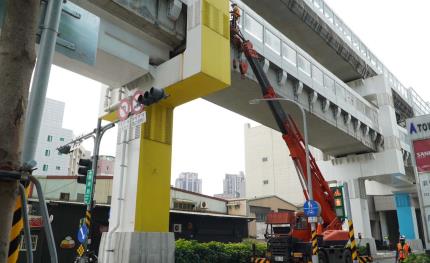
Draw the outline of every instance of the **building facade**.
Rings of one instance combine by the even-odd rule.
[[[244,198],[246,195],[246,189],[245,176],[243,172],[239,172],[239,174],[226,174],[224,179],[223,180],[223,192],[224,193],[215,195],[217,197],[226,199],[239,198]]]
[[[188,172],[184,172],[179,175],[175,182],[175,187],[181,189],[193,192],[200,193],[202,192],[202,180],[198,178],[198,173]]]
[[[35,156],[35,159],[37,163],[37,170],[33,173],[36,175],[67,175],[69,170],[69,156],[60,154],[56,149],[69,141],[73,138],[73,133],[71,130],[62,128],[65,105],[65,103],[51,99],[46,99],[37,145]]]
[[[80,159],[87,159],[91,158],[91,152],[86,150],[85,149],[82,145],[80,145],[74,149],[69,155],[70,156],[69,163],[68,175],[77,176],[78,176],[79,162]]]
[[[245,164],[246,186],[246,198],[255,198],[265,196],[275,195],[287,201],[296,205],[303,204],[304,200],[303,192],[300,183],[294,164],[289,155],[289,151],[279,132],[264,126],[251,127],[248,123],[245,127]]]
[[[104,176],[112,176],[114,175],[115,157],[113,156],[100,155],[98,158],[98,164],[97,171],[97,175]]]

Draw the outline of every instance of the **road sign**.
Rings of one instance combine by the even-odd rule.
[[[82,256],[84,252],[84,248],[82,244],[78,247],[77,251],[80,257]]]
[[[93,170],[88,170],[86,180],[86,187],[85,191],[84,200],[87,205],[90,205],[91,201],[91,197],[93,189],[93,179],[94,175]]]
[[[75,4],[70,1],[68,1],[63,4],[59,27],[59,33],[57,37],[55,50],[60,53],[72,59],[91,65],[95,65],[96,61],[96,56],[99,44],[100,18],[96,15]],[[5,18],[6,6],[5,1],[0,1],[0,28],[1,28]],[[36,37],[36,42],[40,43],[40,37]],[[38,12],[43,13],[43,9]],[[45,17],[40,14],[39,17]],[[38,35],[40,35],[40,31],[39,29]]]
[[[121,100],[119,105],[118,112],[118,116],[121,121],[122,121],[126,120],[131,112],[131,106],[130,101],[127,97],[126,99]]]
[[[141,112],[141,113],[134,115],[130,118],[131,120],[131,126],[133,127],[137,127],[135,126],[141,125],[141,124],[146,122],[146,112]]]
[[[316,217],[318,216],[320,211],[319,206],[319,205],[316,201],[312,200],[309,200],[304,203],[304,212],[307,217]]]
[[[144,105],[142,104],[138,101],[139,97],[143,96],[144,95],[143,91],[137,90],[132,97],[132,106],[131,110],[133,114],[137,114],[141,113],[144,109]]]
[[[82,224],[78,231],[77,238],[78,240],[81,244],[84,243],[87,237],[88,232],[88,228],[86,224]]]

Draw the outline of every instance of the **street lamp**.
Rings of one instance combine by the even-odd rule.
[[[249,104],[254,104],[252,105],[259,104],[263,101],[285,101],[290,102],[297,106],[301,111],[302,112],[303,126],[305,146],[306,160],[306,171],[308,178],[307,182],[308,196],[309,201],[313,201],[313,196],[312,177],[310,169],[310,164],[308,138],[307,119],[305,110],[302,105],[301,105],[297,102],[291,99],[285,98],[261,98],[257,99],[253,99],[249,101]],[[315,223],[311,223],[311,228],[312,232],[315,231],[316,227]],[[317,262],[318,258],[313,257],[312,255],[312,262]]]

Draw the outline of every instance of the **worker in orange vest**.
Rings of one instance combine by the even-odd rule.
[[[403,262],[407,259],[411,252],[411,249],[408,243],[406,242],[405,237],[406,236],[401,235],[399,239],[399,243],[397,245],[396,258],[397,262]]]

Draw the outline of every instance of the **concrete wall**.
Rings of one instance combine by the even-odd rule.
[[[203,210],[209,212],[219,213],[223,213],[225,214],[227,213],[227,209],[226,205],[227,201],[221,199],[213,198],[212,198],[208,196],[201,195],[194,193],[189,193],[175,189],[171,189],[170,208],[173,209],[175,200],[184,200],[189,201],[195,204],[196,208],[196,210]],[[200,209],[199,206],[202,202],[205,202],[207,206],[207,209]]]
[[[248,215],[247,200],[245,199],[240,199],[238,200],[229,200],[228,204],[227,205],[228,210],[228,214],[233,215],[247,216]]]
[[[297,207],[292,204],[285,201],[275,196],[271,196],[273,197],[268,197],[259,199],[249,200],[247,205],[252,206],[265,207],[270,208],[270,210],[277,212],[280,210],[287,210],[296,211]]]
[[[304,198],[302,192],[298,176],[293,163],[289,155],[289,151],[280,133],[264,126],[251,127],[245,124],[245,160],[246,192],[248,198],[252,198],[270,195],[276,195],[289,202],[296,204],[300,204],[304,202]]]
[[[50,176],[47,178],[43,178],[39,179],[46,199],[49,200],[60,200],[61,193],[69,194],[69,201],[74,201],[83,202],[82,200],[78,200],[78,194],[83,195],[85,192],[85,184],[78,184],[75,176]],[[102,178],[97,179],[94,198],[95,202],[101,204],[107,204],[112,196],[112,178]],[[37,192],[34,187],[31,198],[37,198]]]

